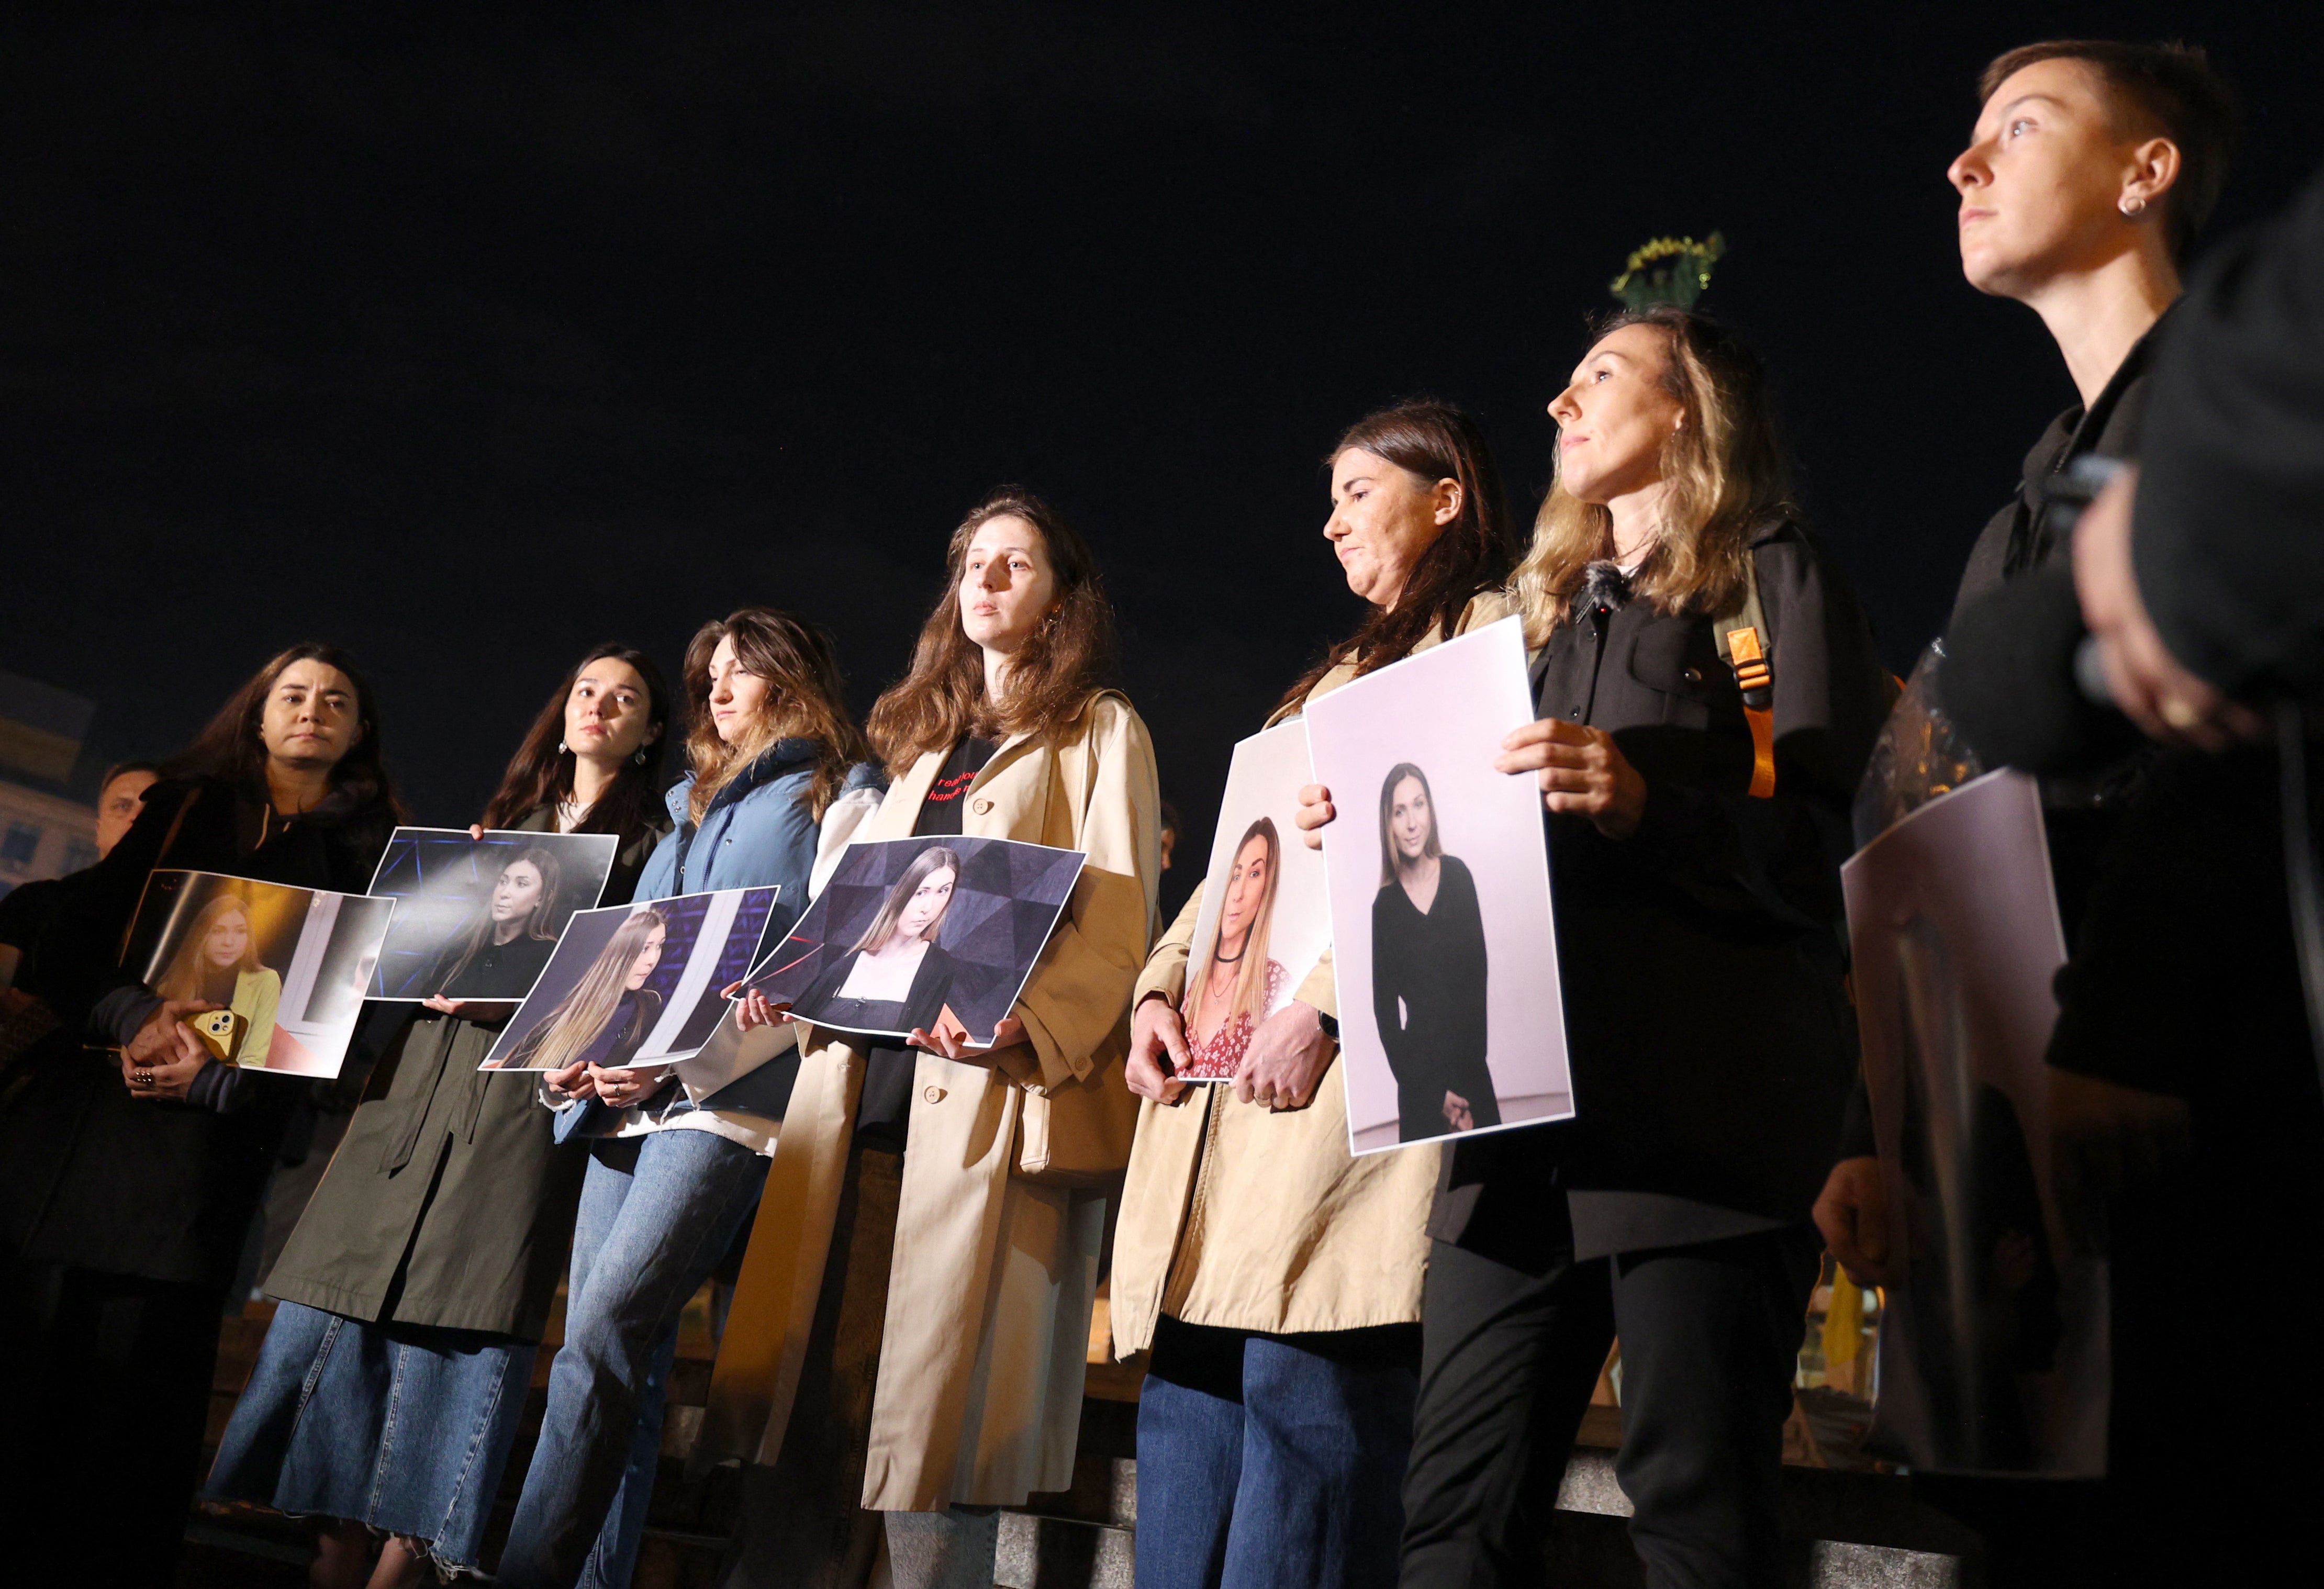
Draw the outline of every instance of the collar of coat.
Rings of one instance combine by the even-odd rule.
[[[786,774],[813,763],[821,751],[821,741],[806,737],[785,737],[776,741],[721,789],[704,815],[707,816],[742,799],[755,790]],[[683,828],[687,823],[688,800],[696,778],[689,772],[666,792],[666,806],[672,821]]]
[[[1027,744],[1038,744],[1087,722],[1101,700],[1111,697],[1128,709],[1130,706],[1128,697],[1120,690],[1109,688],[1092,692],[1074,716],[1047,731],[1022,731],[1006,736],[962,793],[964,797],[981,788],[1022,754]],[[916,813],[952,752],[950,747],[924,753],[894,781],[890,796]]]

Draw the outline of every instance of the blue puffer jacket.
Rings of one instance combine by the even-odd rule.
[[[819,838],[819,827],[802,798],[812,781],[818,741],[787,737],[778,741],[717,793],[697,829],[687,818],[694,778],[686,777],[668,791],[667,803],[675,828],[662,839],[643,870],[633,899],[639,902],[716,890],[777,885],[780,888],[767,940],[779,943],[804,912]],[[885,776],[874,764],[859,763],[850,769],[842,791],[884,788]]]

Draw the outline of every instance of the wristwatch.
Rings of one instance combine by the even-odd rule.
[[[1335,1016],[1319,1012],[1317,1016],[1319,1026],[1325,1035],[1336,1043],[1340,1041],[1340,1027]]]

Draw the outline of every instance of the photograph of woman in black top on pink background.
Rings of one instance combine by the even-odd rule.
[[[1401,762],[1384,779],[1379,797],[1380,884],[1372,908],[1372,1001],[1380,1038],[1397,1085],[1399,1140],[1412,1141],[1501,1122],[1492,1077],[1486,1065],[1488,953],[1475,882],[1461,858],[1444,853],[1427,777],[1418,765]]]
[[[1575,1115],[1545,825],[1535,786],[1496,767],[1505,735],[1535,719],[1520,625],[1508,619],[1426,649],[1311,702],[1304,717],[1315,784],[1341,799],[1339,820],[1323,830],[1336,994],[1351,1151],[1360,1154]]]

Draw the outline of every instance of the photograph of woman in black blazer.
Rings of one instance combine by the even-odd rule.
[[[935,845],[919,853],[891,889],[870,928],[801,996],[793,1012],[800,1019],[852,1030],[901,1033],[935,1029],[950,996],[956,964],[937,941],[961,873],[961,857],[950,847]]]
[[[1372,984],[1375,1018],[1398,1091],[1399,1141],[1410,1142],[1500,1122],[1487,1054],[1487,947],[1473,877],[1461,859],[1443,853],[1433,793],[1424,771],[1405,762],[1391,769],[1382,785],[1379,806],[1381,881],[1372,911]]]
[[[489,894],[481,901],[471,930],[458,941],[441,984],[442,996],[453,999],[521,1000],[531,991],[553,952],[565,912],[559,910],[563,891],[562,868],[554,853],[541,845],[529,845],[503,866]]]
[[[668,925],[661,912],[647,907],[634,911],[617,929],[574,988],[526,1035],[496,1068],[560,1071],[583,1061],[618,1069],[635,1055],[660,1013],[661,996],[643,985],[660,962]]]

